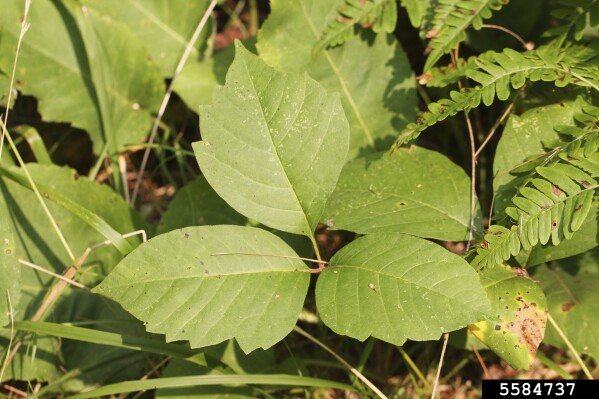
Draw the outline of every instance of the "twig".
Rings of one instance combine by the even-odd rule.
[[[580,366],[584,373],[586,377],[590,380],[594,379],[591,373],[574,347],[565,334],[559,326],[552,317],[550,313],[547,313],[548,319],[551,324],[555,329],[573,355],[574,355],[575,359]]]
[[[510,113],[514,106],[516,97],[513,102],[508,106],[500,118],[496,122],[487,136],[483,142],[480,146],[475,152],[474,156],[477,160],[482,151],[491,139],[498,128],[505,120]]]
[[[157,132],[159,126],[173,91],[174,84],[182,70],[193,49],[194,45],[207,22],[211,14],[217,3],[217,0],[212,0],[188,43],[182,56],[175,70],[164,97],[153,125],[148,142],[149,146],[154,142]],[[131,197],[130,205],[134,206],[139,190],[143,175],[147,166],[151,147],[147,147],[143,156],[141,165]]]
[[[297,333],[303,336],[319,346],[330,354],[359,379],[375,393],[379,398],[384,399],[388,399],[386,395],[385,395],[369,380],[360,372],[352,366],[330,348],[313,336],[296,325],[293,330]]]
[[[2,384],[2,388],[5,389],[10,392],[22,397],[28,397],[27,392],[20,390],[7,384]]]
[[[483,358],[482,357],[477,349],[473,346],[472,347],[473,351],[475,354],[475,355],[483,370],[485,380],[486,379],[490,379],[490,375]]]
[[[533,50],[535,46],[536,45],[532,42],[526,42],[518,35],[514,32],[504,27],[499,25],[489,24],[482,24],[481,27],[483,28],[487,28],[500,30],[507,33],[519,41],[526,50]]]
[[[89,291],[90,289],[86,286],[64,276],[53,272],[33,263],[21,259],[17,259],[19,263],[49,275],[66,282],[76,287]]]
[[[435,381],[433,386],[433,390],[431,395],[431,399],[434,399],[437,390],[438,384],[440,378],[440,374],[445,354],[448,342],[449,334],[450,333],[444,333],[444,340],[440,359],[439,364],[437,370]]]

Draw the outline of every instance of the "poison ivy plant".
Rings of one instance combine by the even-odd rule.
[[[234,337],[246,353],[258,348],[268,348],[285,337],[293,328],[301,310],[310,279],[309,270],[290,247],[276,236],[261,229],[237,226],[202,226],[177,230],[154,238],[124,259],[119,265],[94,291],[115,300],[136,317],[147,322],[147,331],[166,334],[167,341],[189,340],[193,348],[212,345]],[[252,256],[243,254],[276,254],[284,257]],[[219,257],[215,253],[226,253]]]
[[[268,348],[284,338],[292,329],[301,311],[312,273],[322,273],[317,284],[316,301],[323,321],[335,331],[363,340],[368,337],[375,326],[372,318],[350,318],[356,310],[374,309],[378,326],[373,335],[393,344],[401,344],[408,338],[418,340],[436,339],[440,334],[485,318],[487,302],[475,271],[461,258],[426,240],[396,233],[369,235],[349,245],[326,265],[311,271],[289,246],[274,235],[261,229],[237,226],[203,226],[180,229],[156,237],[130,254],[94,291],[115,300],[135,316],[146,322],[148,331],[165,334],[168,340],[189,340],[193,347],[212,345],[234,337],[246,353],[258,348]],[[229,70],[225,85],[215,91],[212,105],[200,109],[203,141],[193,144],[199,163],[207,180],[219,195],[242,213],[274,228],[311,237],[318,258],[318,248],[313,233],[343,165],[349,133],[338,97],[326,93],[322,87],[307,76],[276,72],[237,43],[235,59]],[[364,294],[371,292],[390,295],[373,300]],[[467,289],[457,288],[456,279],[467,282]],[[362,300],[348,301],[338,299],[354,297]]]
[[[416,99],[413,76],[406,57],[397,40],[390,34],[363,32],[340,46],[313,54],[313,48],[318,42],[329,22],[336,17],[338,1],[332,0],[282,1],[278,0],[271,3],[272,11],[259,33],[257,46],[261,57],[270,65],[279,69],[292,72],[306,72],[328,90],[340,93],[344,109],[350,124],[351,133],[349,159],[372,152],[386,150],[397,130],[402,128],[413,118]]]
[[[194,144],[194,150],[203,173],[217,193],[236,210],[267,226],[288,232],[311,236],[323,212],[327,196],[333,191],[346,155],[348,143],[347,122],[337,95],[330,95],[316,82],[305,75],[293,75],[276,72],[237,43],[235,59],[227,75],[227,84],[215,92],[212,105],[200,108],[203,141]]]
[[[364,340],[370,336],[401,346],[407,339],[418,340],[430,340],[439,338],[442,333],[458,329],[463,325],[486,318],[490,309],[477,275],[467,263],[459,257],[430,242],[398,233],[381,233],[368,235],[354,241],[335,255],[319,277],[316,289],[317,306],[324,323],[337,333]]]
[[[470,180],[459,167],[440,154],[423,148],[413,146],[408,149],[401,149],[392,154],[377,154],[357,159],[347,164],[341,174],[340,180],[335,191],[328,202],[324,217],[325,224],[332,228],[353,231],[359,233],[401,232],[427,238],[458,241],[468,239],[470,222]],[[473,234],[478,237],[482,232],[482,218],[477,207]]]

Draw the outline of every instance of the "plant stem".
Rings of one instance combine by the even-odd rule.
[[[344,366],[348,370],[352,373],[374,392],[379,398],[384,399],[388,399],[386,395],[385,395],[369,380],[359,371],[353,367],[341,357],[331,349],[323,343],[313,336],[304,330],[297,326],[295,326],[293,330],[297,333],[305,337],[319,346],[330,354]]]
[[[425,386],[428,390],[432,388],[426,378],[411,358],[408,354],[403,348],[398,346],[397,348],[400,353],[412,371],[417,375],[420,380]]]
[[[435,381],[433,386],[433,390],[431,395],[431,399],[434,399],[435,397],[436,392],[438,384],[440,378],[440,374],[443,363],[448,342],[449,334],[450,333],[444,333],[443,339],[443,343],[441,355],[439,363],[437,370]]]
[[[583,371],[585,375],[588,379],[592,380],[594,379],[592,375],[580,356],[574,347],[565,334],[553,318],[550,313],[547,313],[548,319],[551,324],[555,329],[573,355],[574,355],[575,359],[580,366]]]

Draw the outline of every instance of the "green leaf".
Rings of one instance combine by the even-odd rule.
[[[94,152],[99,153],[107,142],[116,147],[129,143],[137,143],[148,133],[153,119],[151,112],[157,109],[162,97],[164,86],[159,72],[149,60],[142,43],[122,25],[109,21],[97,19],[90,10],[90,18],[84,18],[78,8],[69,3],[41,0],[32,5],[28,21],[30,26],[22,44],[16,76],[17,87],[23,94],[36,96],[39,110],[45,121],[70,122],[76,127],[87,130],[94,144]],[[0,69],[4,71],[12,70],[16,41],[19,34],[23,3],[10,0],[0,0],[0,6],[3,10],[0,21],[3,31],[0,47]],[[93,35],[81,32],[77,24],[83,21],[84,25],[94,30]],[[52,34],[48,34],[47,26],[52,26]],[[101,113],[97,110],[100,103]],[[92,37],[97,46],[93,46]]]
[[[316,288],[316,302],[322,321],[336,333],[363,340],[371,336],[396,345],[401,345],[408,339],[421,341],[437,339],[442,333],[458,329],[484,318],[489,309],[485,293],[475,272],[463,259],[435,244],[419,238],[397,233],[382,233],[368,235],[355,240],[337,253],[319,276]]]
[[[202,226],[177,230],[154,238],[131,253],[115,269],[94,291],[116,300],[136,317],[146,322],[148,331],[167,335],[167,341],[186,339],[194,348],[215,344],[234,337],[246,353],[260,347],[267,348],[284,338],[294,326],[301,311],[311,275],[300,271],[309,269],[299,259],[234,254],[217,256],[213,253],[269,254],[296,257],[296,253],[279,238],[261,229],[235,226]]]
[[[347,164],[342,172],[336,189],[328,202],[324,217],[328,226],[337,229],[353,231],[362,234],[388,232],[400,232],[427,238],[456,241],[467,240],[470,220],[470,180],[463,170],[441,154],[422,148],[413,146],[409,149],[400,149],[392,154],[376,154],[355,160]],[[474,228],[474,236],[482,234],[482,217],[477,207]],[[397,171],[401,171],[400,178]]]
[[[170,0],[166,3],[162,0],[80,0],[81,3],[90,8],[95,10],[103,16],[127,26],[132,34],[139,38],[148,51],[153,61],[159,68],[163,76],[168,77],[172,76],[185,48],[208,6],[209,0]],[[204,28],[190,55],[190,61],[200,59],[205,49],[207,39],[213,33],[210,21]]]
[[[236,57],[228,72],[226,85],[215,92],[212,105],[199,108],[203,141],[193,144],[200,168],[215,191],[237,211],[263,224],[283,231],[311,236],[322,214],[327,199],[334,188],[346,156],[349,136],[347,122],[337,95],[330,95],[316,82],[305,75],[287,74],[275,71],[236,41]]]
[[[429,19],[432,12],[433,0],[401,0],[400,5],[404,7],[407,13],[411,23],[414,28],[420,28]]]
[[[594,250],[579,256],[552,262],[551,266],[543,265],[534,269],[533,277],[539,280],[540,285],[546,293],[549,312],[577,351],[582,354],[587,354],[598,360],[599,356],[599,292],[597,288],[599,284],[599,250]],[[550,324],[544,342],[559,347],[566,347],[564,341]]]
[[[493,320],[479,322],[468,327],[471,332],[511,366],[516,369],[528,369],[534,360],[538,347],[543,339],[545,332],[547,317],[546,313],[547,309],[546,300],[542,290],[533,280],[529,278],[524,270],[497,264],[495,267],[486,267],[480,273],[480,278],[491,304],[491,312]]]
[[[407,58],[396,39],[391,34],[375,34],[367,30],[340,46],[313,54],[312,49],[322,35],[328,23],[335,18],[339,2],[335,0],[278,1],[271,2],[271,13],[259,32],[257,46],[261,56],[269,65],[281,70],[293,72],[306,72],[330,91],[339,92],[350,124],[351,133],[349,159],[369,153],[388,149],[397,130],[401,129],[415,117],[416,97],[414,76]]]

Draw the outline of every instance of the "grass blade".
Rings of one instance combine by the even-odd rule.
[[[94,390],[70,396],[69,399],[82,399],[99,397],[107,395],[112,395],[125,392],[131,392],[163,388],[182,388],[194,386],[229,385],[251,384],[302,387],[323,387],[354,391],[356,389],[345,384],[317,378],[287,375],[258,375],[209,375],[163,378],[154,379],[139,381],[128,381],[107,385]]]

